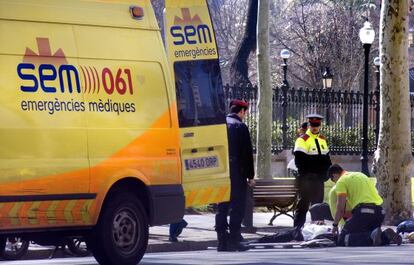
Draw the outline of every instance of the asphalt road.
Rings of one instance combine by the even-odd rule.
[[[158,265],[162,264],[167,265],[212,264],[216,265],[221,264],[282,264],[309,265],[332,264],[338,265],[347,264],[370,264],[414,264],[414,245],[402,245],[404,246],[372,247],[344,248],[337,247],[333,248],[303,249],[296,248],[292,249],[284,249],[280,248],[270,249],[257,249],[246,252],[230,253],[219,253],[213,250],[171,253],[153,253],[145,255],[141,263],[143,265]],[[46,260],[4,261],[0,262],[1,265],[46,265],[50,264],[61,265],[96,265],[97,263],[92,256],[85,258],[61,258]]]

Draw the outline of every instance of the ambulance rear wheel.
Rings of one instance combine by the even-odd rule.
[[[7,237],[6,242],[3,253],[1,255],[3,259],[8,260],[18,260],[20,259],[27,254],[30,242],[30,241],[23,239],[19,237]]]
[[[0,236],[0,256],[2,256],[5,250],[6,242],[6,237]]]
[[[149,230],[147,214],[139,199],[131,193],[124,193],[118,192],[110,197],[106,202],[103,209],[97,225],[88,240],[88,245],[97,261],[102,265],[113,265],[117,264],[128,265],[137,265],[142,258],[146,250],[148,242]]]

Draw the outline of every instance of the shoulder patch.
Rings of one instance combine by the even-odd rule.
[[[310,136],[306,134],[304,134],[299,137],[305,140],[303,141],[307,141],[307,140]]]
[[[326,140],[325,136],[321,135],[319,135],[319,138],[323,140]]]

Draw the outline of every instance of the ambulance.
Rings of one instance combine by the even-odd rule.
[[[168,224],[181,221],[186,207],[228,201],[230,192],[225,107],[215,36],[206,0],[181,1],[165,0],[164,40],[149,0],[75,0],[67,1],[45,0],[0,0],[0,249],[4,249],[6,237],[15,237],[53,244],[66,236],[83,236],[99,264],[137,264],[145,253],[149,235],[149,226]]]

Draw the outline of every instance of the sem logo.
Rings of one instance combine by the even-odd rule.
[[[79,74],[76,68],[72,65],[67,64],[66,57],[62,49],[59,49],[52,55],[50,44],[48,38],[37,38],[38,53],[36,53],[27,47],[25,53],[22,64],[21,62],[17,67],[17,73],[22,80],[31,81],[32,85],[31,86],[23,85],[19,88],[24,92],[36,92],[40,86],[43,91],[47,93],[56,93],[56,87],[50,86],[46,83],[49,81],[59,80],[61,93],[65,92],[66,89],[64,79],[68,85],[67,89],[71,94],[73,91],[73,87],[72,80],[76,85],[75,89],[79,94],[81,89],[79,79]],[[38,77],[34,74],[38,71]]]
[[[203,24],[199,16],[197,15],[191,17],[189,8],[181,8],[182,18],[175,16],[174,21],[174,25],[170,29],[170,34],[174,37],[173,43],[176,45],[190,44],[205,43],[212,43],[212,38],[210,29],[207,24]]]
[[[55,93],[59,90],[49,82],[58,80],[61,94],[67,92],[71,93],[75,92],[80,93],[98,93],[102,91],[109,95],[116,93],[124,96],[128,91],[131,96],[133,93],[133,87],[131,70],[128,68],[122,68],[112,69],[104,66],[100,71],[94,66],[79,66],[81,71],[67,62],[66,56],[62,49],[58,49],[52,54],[50,43],[48,38],[37,38],[38,54],[29,48],[26,48],[25,54],[23,58],[23,63],[17,64],[17,75],[27,83],[20,86],[20,90],[24,92],[37,92],[40,87],[43,92],[50,93]],[[81,88],[81,80],[83,80],[83,92]],[[102,84],[103,90],[100,90]]]

